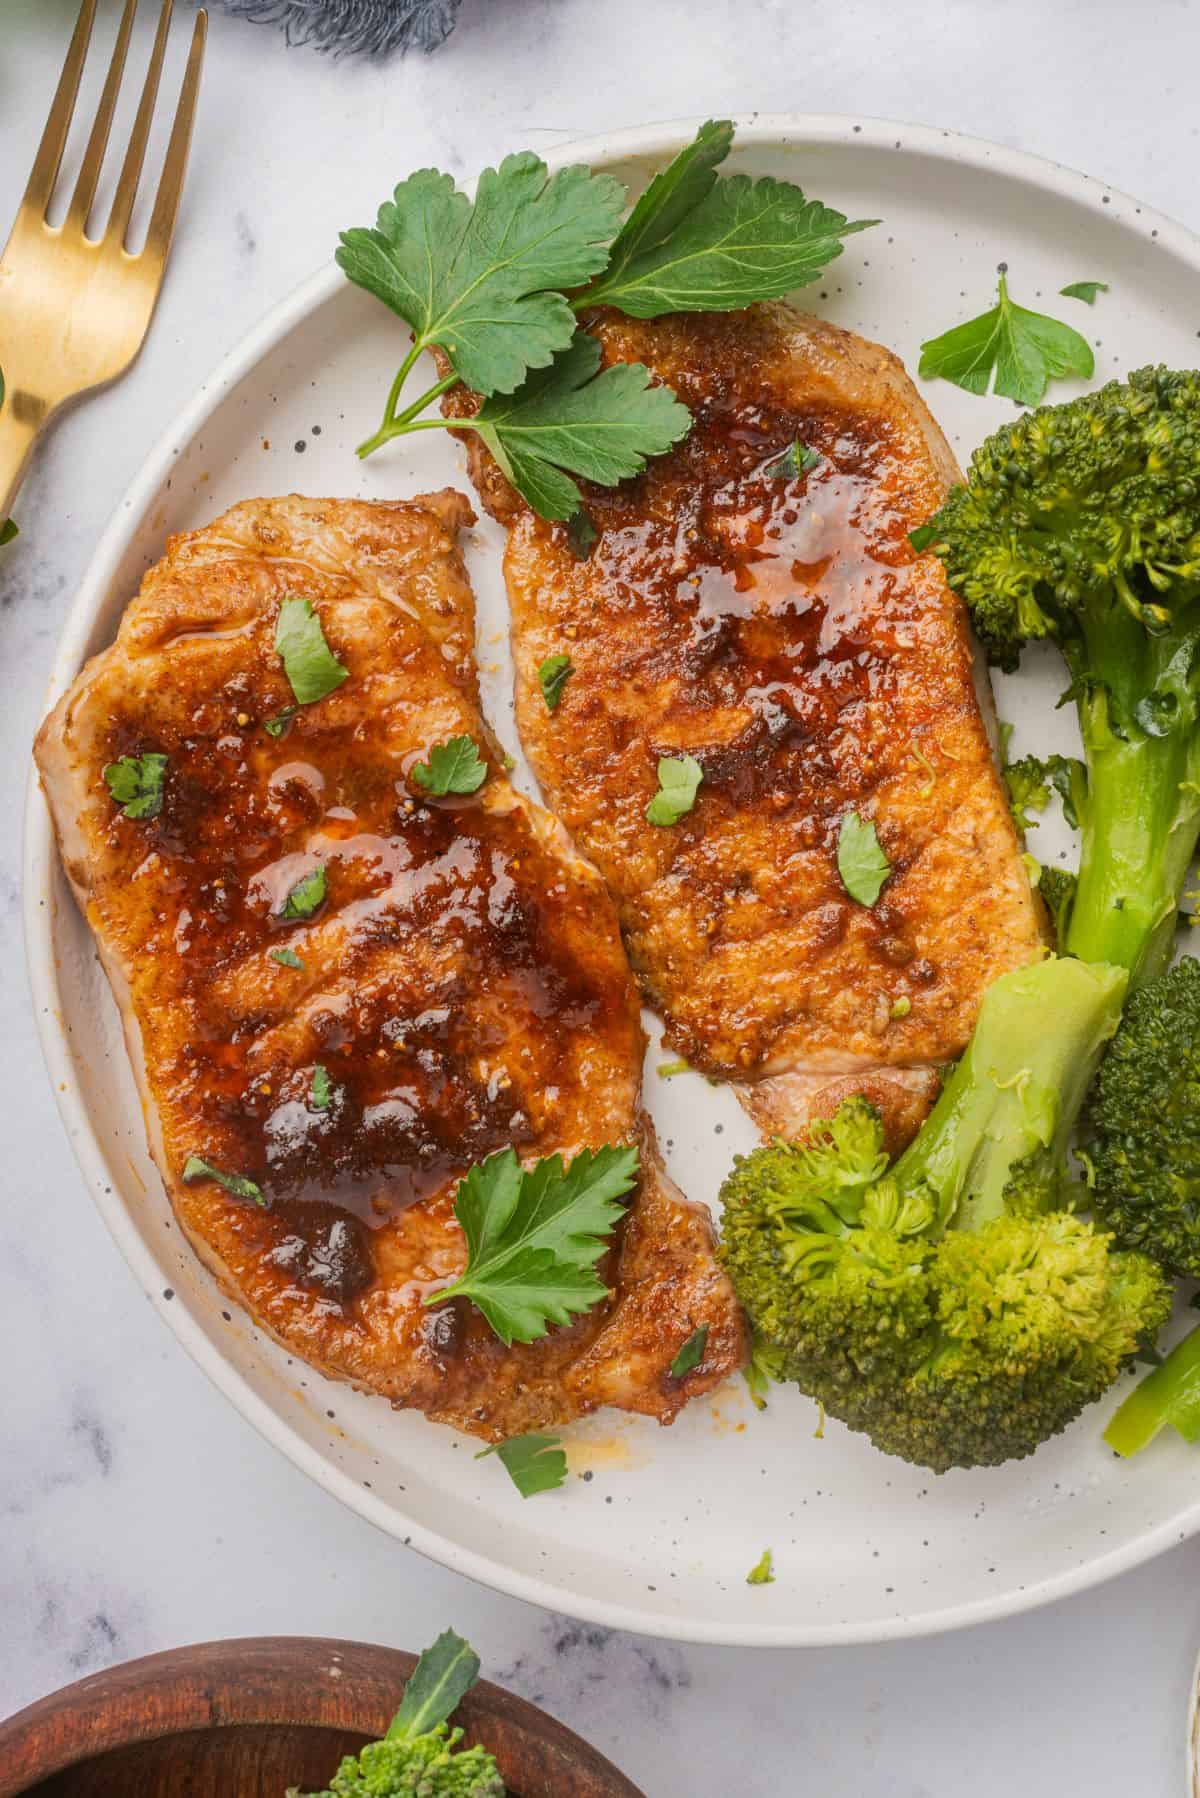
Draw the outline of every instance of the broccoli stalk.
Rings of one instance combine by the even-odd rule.
[[[1170,959],[1181,893],[1200,833],[1200,743],[1195,692],[1178,676],[1181,666],[1191,667],[1200,630],[1200,605],[1192,604],[1174,629],[1152,637],[1127,617],[1110,621],[1107,637],[1090,659],[1105,684],[1090,687],[1077,706],[1089,772],[1088,793],[1081,814],[1079,881],[1067,929],[1066,951],[1085,960],[1105,961],[1130,969],[1138,984],[1162,971]],[[1084,658],[1071,656],[1072,667]]]
[[[1021,417],[989,437],[973,457],[967,484],[955,489],[929,525],[927,538],[968,609],[992,661],[1012,670],[1026,641],[1052,637],[1068,662],[1089,775],[1080,811],[1081,865],[1064,946],[1072,956],[1127,968],[1135,985],[1161,971],[1169,957],[1178,903],[1200,825],[1200,374],[1150,367],[1083,397]]]
[[[1123,1401],[1104,1432],[1104,1439],[1121,1457],[1130,1457],[1148,1446],[1168,1423],[1190,1444],[1200,1440],[1200,1329],[1195,1330],[1180,1342],[1159,1366],[1146,1376]]]
[[[920,1134],[888,1170],[879,1119],[864,1099],[849,1100],[832,1120],[812,1126],[803,1145],[768,1144],[737,1162],[721,1194],[726,1206],[721,1254],[769,1365],[884,1450],[936,1470],[998,1463],[1031,1452],[1104,1392],[1144,1339],[1154,1335],[1170,1311],[1169,1288],[1155,1264],[1139,1254],[1113,1252],[1110,1238],[1070,1209],[1066,1142],[1102,1048],[1116,1029],[1127,978],[1124,970],[1053,958],[1000,977],[984,995],[974,1036]]]

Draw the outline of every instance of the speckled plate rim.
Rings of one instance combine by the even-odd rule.
[[[144,1293],[198,1365],[259,1433],[321,1487],[357,1513],[436,1562],[508,1595],[600,1625],[683,1641],[742,1647],[838,1646],[931,1635],[1013,1615],[1087,1589],[1153,1558],[1200,1529],[1200,1500],[1114,1549],[1018,1589],[904,1617],[848,1623],[754,1624],[668,1617],[645,1608],[582,1598],[552,1580],[528,1576],[459,1544],[375,1496],[314,1450],[255,1392],[184,1310],[164,1302],[161,1270],[126,1210],[86,1108],[76,1094],[71,1051],[62,1026],[54,940],[52,875],[56,851],[36,772],[30,772],[24,820],[23,907],[27,959],[39,1036],[61,1117],[92,1196]],[[736,119],[739,146],[850,147],[921,157],[1009,178],[1029,188],[1092,208],[1115,201],[1140,210],[1142,225],[1200,278],[1200,236],[1101,181],[1046,159],[949,130],[851,116],[752,113]],[[159,439],[123,498],[92,558],[58,644],[46,697],[47,709],[57,701],[82,664],[95,619],[135,530],[148,513],[175,460],[229,393],[286,334],[331,298],[345,278],[331,262],[274,307],[222,362]],[[627,129],[562,144],[543,153],[551,169],[575,162],[597,165],[642,158],[665,162],[703,122],[692,117]]]

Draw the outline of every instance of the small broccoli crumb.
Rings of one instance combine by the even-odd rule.
[[[773,1560],[772,1550],[768,1548],[763,1551],[759,1560],[746,1576],[746,1584],[751,1585],[762,1585],[774,1583]]]

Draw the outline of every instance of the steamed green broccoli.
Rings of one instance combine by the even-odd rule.
[[[480,1662],[470,1645],[452,1631],[446,1631],[421,1655],[406,1687],[403,1701],[384,1739],[365,1746],[358,1755],[344,1757],[327,1790],[311,1798],[505,1798],[506,1790],[494,1757],[480,1745],[460,1749],[462,1728],[449,1728],[447,1720],[478,1677]],[[294,1787],[287,1798],[303,1798]]]
[[[1127,978],[1123,970],[1052,958],[1001,977],[986,992],[973,1038],[916,1141],[888,1168],[879,1118],[864,1099],[852,1099],[798,1145],[771,1143],[738,1160],[725,1184],[722,1258],[771,1366],[885,1451],[936,1470],[994,1464],[1031,1452],[1107,1389],[1127,1359],[1164,1323],[1170,1307],[1168,1284],[1152,1260],[1113,1250],[1109,1236],[1075,1214],[1067,1165],[1068,1137],[1100,1051],[1116,1028]]]
[[[1056,944],[1061,947],[1065,944],[1069,927],[1070,914],[1078,882],[1075,874],[1067,870],[1051,866],[1040,866],[1036,886],[1050,916]]]
[[[1096,1080],[1088,1102],[1089,1154],[1095,1211],[1122,1243],[1155,1257],[1170,1273],[1200,1279],[1200,961],[1187,957],[1133,995]]]
[[[1053,754],[1043,758],[1031,754],[1004,765],[1004,775],[1015,823],[1022,834],[1039,822],[1030,813],[1041,813],[1049,802],[1052,790],[1057,791],[1062,802],[1064,818],[1072,828],[1077,828],[1079,816],[1086,802],[1087,778],[1084,765],[1076,758]]]
[[[1147,368],[1088,395],[1020,417],[995,433],[974,453],[966,486],[956,487],[919,538],[940,556],[992,660],[1011,671],[1028,641],[1052,637],[1067,662],[1084,745],[1088,780],[1077,796],[1082,859],[1064,949],[1086,961],[1125,967],[1135,983],[1159,973],[1169,959],[1180,893],[1200,830],[1200,372]]]
[[[1175,1346],[1167,1357],[1130,1392],[1117,1410],[1104,1433],[1104,1440],[1122,1457],[1130,1457],[1149,1445],[1167,1424],[1171,1426],[1189,1443],[1200,1441],[1200,1327]]]

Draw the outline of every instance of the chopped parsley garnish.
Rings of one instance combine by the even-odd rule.
[[[1074,298],[1093,306],[1098,295],[1110,291],[1107,283],[1095,280],[1085,280],[1069,284],[1059,290],[1061,296]]]
[[[566,683],[574,672],[569,655],[559,653],[548,657],[540,664],[537,672],[542,695],[548,710],[552,712],[557,709]]]
[[[263,727],[272,738],[279,738],[284,734],[299,710],[298,705],[287,708],[278,714],[264,721]]]
[[[326,697],[347,679],[349,671],[335,658],[326,641],[320,620],[309,599],[292,597],[284,599],[280,606],[275,635],[275,648],[281,659],[297,705],[312,704]]]
[[[291,888],[278,915],[287,920],[300,920],[312,917],[327,897],[326,868],[321,864],[303,876]]]
[[[464,735],[431,747],[428,762],[417,762],[412,769],[412,777],[416,784],[432,795],[471,794],[478,790],[487,779],[488,769],[473,739]]]
[[[150,819],[158,816],[162,809],[165,773],[168,762],[167,754],[151,752],[138,757],[123,756],[103,768],[103,777],[112,798],[121,808],[124,816],[132,820]]]
[[[583,506],[579,506],[566,522],[566,530],[568,541],[573,553],[578,560],[586,560],[599,536],[590,516]]]
[[[808,472],[820,463],[821,458],[818,453],[805,445],[797,438],[786,449],[760,471],[765,477],[775,480],[790,480]]]
[[[512,1147],[496,1153],[470,1169],[458,1188],[454,1211],[466,1238],[468,1262],[456,1282],[425,1295],[425,1305],[441,1305],[454,1296],[470,1300],[505,1344],[537,1340],[554,1324],[565,1324],[602,1300],[608,1291],[594,1271],[625,1208],[619,1201],[634,1186],[639,1171],[636,1146],[608,1146],[580,1152],[566,1167],[557,1153],[523,1170]]]
[[[676,1379],[681,1379],[698,1366],[703,1358],[710,1328],[705,1325],[699,1327],[684,1343],[670,1364],[670,1375]]]
[[[475,1455],[477,1460],[497,1454],[523,1498],[528,1498],[544,1491],[558,1489],[564,1484],[567,1473],[567,1460],[558,1437],[530,1432],[490,1447]]]
[[[862,819],[855,811],[849,811],[843,815],[839,831],[836,855],[838,871],[843,885],[849,896],[864,907],[874,906],[884,885],[893,870],[879,842],[874,821]]]
[[[772,1552],[769,1548],[764,1550],[759,1560],[746,1576],[746,1583],[750,1585],[762,1585],[774,1583],[773,1560]]]
[[[310,1104],[313,1109],[326,1110],[331,1106],[333,1094],[333,1086],[327,1069],[322,1064],[316,1064],[313,1071],[310,1092]]]
[[[997,304],[989,311],[922,344],[919,371],[922,378],[941,377],[976,395],[986,394],[994,379],[993,393],[1029,407],[1039,406],[1051,380],[1072,376],[1087,379],[1094,373],[1094,356],[1091,346],[1074,328],[1045,315],[1022,308],[1010,299],[1005,272],[1000,272]]]
[[[258,1184],[246,1177],[225,1172],[198,1155],[189,1155],[184,1164],[181,1177],[185,1183],[192,1184],[202,1180],[212,1180],[233,1195],[265,1207],[266,1199]]]
[[[908,534],[908,541],[914,552],[920,554],[930,547],[937,539],[937,530],[935,524],[927,523],[916,528]]]
[[[646,807],[645,814],[647,821],[659,827],[673,826],[692,810],[703,775],[703,768],[692,756],[684,754],[677,757],[660,758],[657,765],[658,790]]]
[[[301,959],[292,949],[284,947],[270,951],[270,958],[281,965],[292,969],[301,970],[304,965]]]
[[[19,534],[19,529],[14,519],[9,515],[0,525],[0,548],[16,538]]]
[[[658,1077],[664,1079],[670,1079],[691,1070],[689,1064],[683,1057],[673,1061],[657,1064],[656,1071]]]
[[[889,1011],[889,1018],[896,1021],[901,1020],[909,1015],[911,1011],[911,999],[905,995],[901,995],[892,1001]]]

